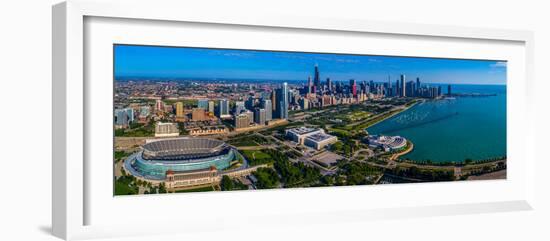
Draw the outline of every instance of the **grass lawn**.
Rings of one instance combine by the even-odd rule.
[[[253,166],[267,163],[274,162],[273,161],[272,157],[268,154],[264,152],[257,150],[241,150],[242,155],[248,160],[250,165]]]
[[[120,137],[150,137],[154,136],[154,129],[151,127],[138,127],[140,128],[132,129],[119,129],[115,130],[115,136]]]
[[[246,139],[237,139],[239,140],[235,140],[229,141],[229,143],[237,147],[248,146],[260,146],[257,143],[252,140]]]
[[[346,136],[350,136],[351,134],[350,132],[342,129],[334,128],[328,128],[328,131],[338,133],[341,135]]]
[[[124,151],[115,151],[114,153],[114,157],[115,163],[119,161],[128,156],[129,156],[129,153],[127,153]]]
[[[371,116],[371,114],[370,112],[362,111],[357,111],[353,112],[343,116],[343,118],[347,118],[350,121],[360,121],[367,118]]]
[[[137,190],[133,188],[129,187],[128,183],[119,181],[115,181],[115,195],[128,195],[137,194]]]

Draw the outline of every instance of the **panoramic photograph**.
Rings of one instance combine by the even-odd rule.
[[[329,53],[320,53],[114,44],[114,77],[113,128],[114,133],[113,172],[114,195],[128,195],[269,189],[328,187],[363,185],[489,180],[506,179],[507,158],[506,153],[506,100],[507,62],[503,60],[482,60]]]

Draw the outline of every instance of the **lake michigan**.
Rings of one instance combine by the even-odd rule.
[[[461,162],[467,159],[478,160],[506,156],[506,85],[452,85],[452,94],[495,94],[494,96],[474,97],[455,97],[438,100],[430,100],[420,103],[397,115],[368,128],[369,134],[395,135],[403,136],[413,142],[414,146],[413,151],[401,157],[403,159],[409,159],[418,161],[429,160],[433,162]],[[448,85],[442,85],[443,92],[445,93]]]

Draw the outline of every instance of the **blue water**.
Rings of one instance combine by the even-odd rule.
[[[421,103],[387,120],[368,128],[369,134],[399,135],[411,140],[414,145],[414,150],[401,158],[415,160],[430,160],[434,162],[445,162],[450,161],[461,162],[468,158],[475,160],[506,156],[506,86],[498,85],[452,85],[452,93],[469,93],[496,94],[496,96],[482,97],[457,97],[453,99],[432,100]],[[442,90],[446,91],[446,86],[443,86]]]

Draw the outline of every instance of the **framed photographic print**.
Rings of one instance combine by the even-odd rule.
[[[533,135],[529,125],[530,77],[532,65],[532,36],[531,32],[331,19],[306,19],[289,16],[209,16],[175,2],[151,3],[69,1],[53,7],[54,76],[53,225],[54,235],[67,239],[174,232],[195,232],[209,228],[238,226],[239,221],[254,219],[254,226],[285,220],[285,225],[335,220],[348,221],[531,209],[535,157],[532,151]],[[148,11],[153,6],[159,11]]]
[[[475,180],[506,179],[506,60],[478,60],[274,51],[114,44],[114,107],[115,151],[114,194],[119,195],[309,187]]]

